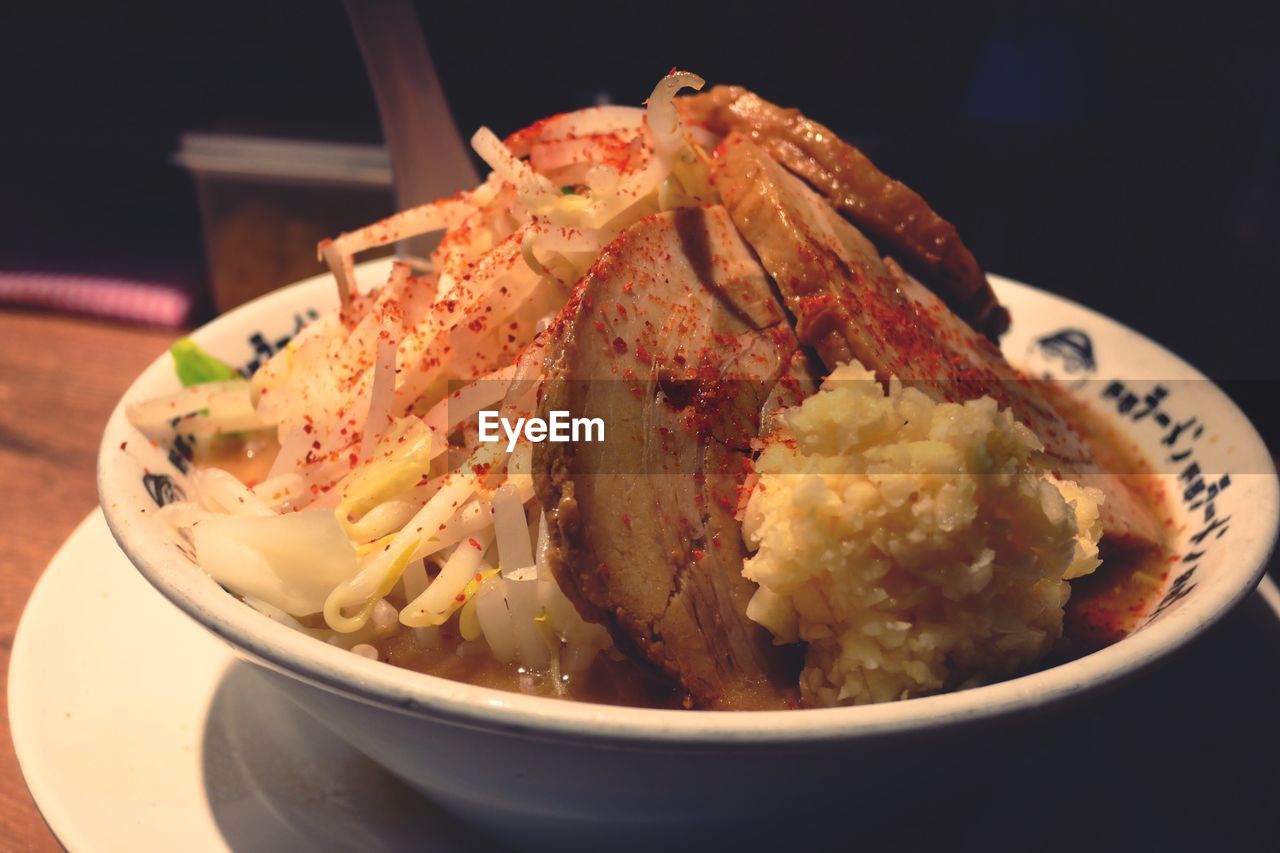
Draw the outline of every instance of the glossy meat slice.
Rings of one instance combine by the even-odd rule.
[[[899,258],[907,268],[940,295],[956,314],[990,337],[997,338],[1009,325],[1008,313],[998,302],[977,261],[960,239],[953,225],[938,215],[915,191],[883,174],[859,149],[841,140],[830,129],[804,116],[798,110],[779,107],[740,87],[719,86],[706,93],[682,98],[678,102],[686,122],[704,127],[721,136],[737,131],[752,138],[781,164],[819,190],[838,209]]]
[[[942,400],[959,401],[990,395],[1032,429],[1045,445],[1044,464],[1062,476],[1104,489],[1103,523],[1111,545],[1156,546],[1162,539],[1162,527],[1153,510],[1133,493],[1124,478],[1100,472],[1090,449],[1031,381],[1010,366],[995,346],[958,317],[929,290],[903,272],[893,261],[883,261],[873,245],[815,192],[747,138],[735,133],[726,138],[717,152],[713,180],[740,231],[779,286],[794,316],[800,342],[814,347],[829,369],[854,357],[883,379],[892,374]]]
[[[622,647],[644,656],[680,681],[695,706],[709,708],[783,707],[794,695],[798,670],[793,651],[774,646],[767,632],[744,615],[755,586],[741,576],[744,554],[736,512],[740,488],[749,467],[750,441],[758,435],[762,410],[799,401],[814,387],[806,362],[768,278],[721,206],[655,215],[625,230],[604,252],[580,283],[552,330],[539,410],[543,417],[556,410],[605,420],[606,441],[535,445],[534,467],[539,497],[548,516],[553,570],[562,588],[585,616],[607,624]]]

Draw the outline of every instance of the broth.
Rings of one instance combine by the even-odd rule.
[[[1076,654],[1084,654],[1120,640],[1134,630],[1157,603],[1164,589],[1172,564],[1176,559],[1168,547],[1168,538],[1158,549],[1122,550],[1110,545],[1105,534],[1100,545],[1103,564],[1091,575],[1071,581],[1072,594],[1066,608],[1064,635],[1068,649]],[[1150,507],[1155,509],[1166,531],[1171,534],[1175,526],[1164,484],[1136,443],[1084,401],[1049,383],[1041,389],[1088,443],[1100,468],[1123,478],[1128,486]]]
[[[552,673],[532,671],[513,663],[502,663],[484,652],[482,640],[478,646],[461,641],[456,635],[456,617],[437,630],[407,629],[376,643],[380,660],[411,670],[476,685],[547,697],[636,707],[681,708],[681,692],[671,682],[655,673],[650,667],[627,658],[617,659],[600,653],[582,673],[560,675],[558,684]]]
[[[221,434],[210,441],[197,446],[193,461],[198,465],[219,468],[232,474],[243,483],[251,487],[266,479],[280,447],[274,435],[267,432]]]

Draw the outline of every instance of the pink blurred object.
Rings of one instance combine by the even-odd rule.
[[[32,271],[0,271],[0,304],[88,315],[95,317],[168,327],[181,327],[189,321],[195,301],[192,293],[180,285],[120,277]]]

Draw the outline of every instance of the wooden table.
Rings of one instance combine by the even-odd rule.
[[[0,690],[7,696],[8,662],[19,618],[33,586],[55,551],[97,502],[95,479],[96,454],[105,422],[124,390],[146,365],[164,351],[177,334],[64,317],[0,310],[0,547],[0,674]],[[0,700],[0,850],[56,850],[61,849],[41,818],[21,777],[10,736],[7,702]]]

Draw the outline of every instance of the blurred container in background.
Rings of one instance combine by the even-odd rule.
[[[199,200],[208,271],[214,304],[221,313],[264,293],[322,271],[314,248],[319,241],[382,219],[394,211],[391,170],[387,152],[382,146],[267,138],[224,134],[184,133],[175,160],[193,175]]]

